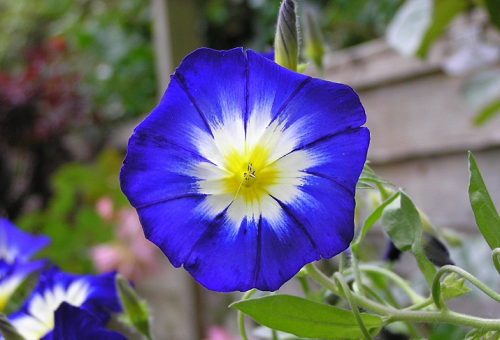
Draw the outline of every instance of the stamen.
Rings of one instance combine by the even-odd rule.
[[[252,163],[249,163],[248,168],[248,174],[246,171],[243,175],[243,177],[246,179],[244,180],[249,180],[249,178],[256,178],[255,174],[255,170],[253,168]]]

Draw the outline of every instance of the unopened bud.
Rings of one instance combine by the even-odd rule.
[[[454,263],[450,256],[449,252],[445,245],[441,241],[435,237],[423,231],[422,236],[422,242],[425,254],[430,262],[436,266],[441,267],[445,265],[454,265]]]
[[[275,62],[280,65],[293,71],[297,71],[298,59],[299,36],[297,23],[296,6],[295,2],[292,0],[284,0],[280,6],[274,47],[275,51]]]
[[[23,336],[19,334],[17,330],[10,322],[5,315],[0,313],[0,333],[5,340],[26,340]]]
[[[149,318],[149,310],[146,302],[140,299],[133,288],[123,276],[116,274],[116,285],[119,298],[125,314],[125,321],[128,323],[149,339],[151,340]]]
[[[319,26],[313,16],[311,11],[307,11],[305,15],[304,30],[304,52],[307,58],[311,60],[315,64],[318,69],[322,69],[322,61],[325,51],[323,42]]]

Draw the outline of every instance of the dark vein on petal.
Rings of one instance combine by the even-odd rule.
[[[340,182],[339,181],[337,178],[325,175],[326,174],[321,174],[321,173],[308,170],[302,170],[302,172],[309,174],[313,176],[319,177],[333,182],[351,194],[353,194],[355,193],[344,184]]]
[[[319,255],[318,251],[316,250],[318,249],[316,244],[310,235],[305,227],[295,216],[284,203],[275,197],[271,195],[270,195],[280,206],[291,219],[296,223],[299,228],[305,235],[310,243],[313,247],[317,254]]]
[[[260,272],[261,258],[262,237],[262,214],[259,218],[257,233],[256,261],[252,286],[255,287],[257,283],[258,277]]]
[[[272,162],[271,162],[266,166],[269,166],[289,155],[296,151],[308,149],[315,146],[315,145],[327,140],[335,137],[342,134],[351,132],[356,129],[360,129],[358,128],[353,129],[351,128],[347,128],[346,130],[340,131],[336,133],[327,135],[319,138],[311,142],[304,145],[299,146],[293,149],[289,152],[283,155]]]
[[[194,194],[188,194],[175,196],[173,197],[152,202],[143,204],[134,207],[138,210],[150,207],[151,206],[177,200],[187,198],[201,197],[205,197],[209,195],[207,194],[200,194],[202,193],[197,194],[193,193]]]
[[[249,108],[249,101],[248,103],[249,95],[249,62],[248,57],[245,52],[245,107],[243,120],[244,122],[244,128],[245,138],[246,140],[247,126],[248,121],[249,117],[249,112],[248,114]]]
[[[268,125],[268,126],[271,125],[282,112],[293,98],[297,95],[308,82],[312,79],[311,77],[307,77],[294,91],[290,96],[280,108],[271,120]]]
[[[212,162],[203,156],[198,153],[194,150],[191,150],[176,143],[168,139],[158,136],[150,137],[148,134],[144,133],[137,133],[137,131],[134,135],[139,141],[148,140],[159,142],[163,143],[168,144],[174,148],[182,149],[182,150],[187,152],[193,156],[202,160],[215,166],[219,166],[218,165]],[[129,163],[124,163],[127,164]]]
[[[193,243],[193,245],[187,254],[184,258],[183,264],[189,260],[192,254],[195,249],[201,242],[205,237],[211,230],[211,229],[216,222],[223,218],[232,202],[221,212],[222,213],[217,214],[207,226],[206,228],[195,243]]]
[[[208,121],[199,107],[193,96],[190,94],[184,82],[184,78],[181,73],[180,75],[177,71],[172,76],[172,78],[176,77],[175,78],[184,92],[185,92],[189,99],[195,107],[206,127],[211,136],[214,137]]]

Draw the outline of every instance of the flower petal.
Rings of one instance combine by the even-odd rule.
[[[176,70],[172,78],[178,81],[191,99],[192,103],[198,110],[208,124],[211,129],[218,128],[223,124],[227,124],[236,120],[244,120],[246,116],[246,86],[247,59],[241,47],[226,51],[218,51],[206,48],[200,48],[187,56]]]
[[[247,124],[247,140],[251,143],[260,137],[254,130],[258,131],[262,134],[274,121],[287,136],[280,143],[279,147],[280,151],[275,158],[280,157],[293,150],[305,147],[309,144],[319,140],[363,125],[366,120],[365,113],[358,96],[349,86],[313,78],[289,71],[249,50],[247,51],[249,72],[248,91],[249,120]]]
[[[53,332],[44,338],[44,340],[93,340],[97,339],[102,340],[127,340],[124,336],[116,332],[109,331],[104,328],[104,321],[99,319],[95,316],[81,308],[75,307],[65,302],[63,302],[55,312],[55,324]]]
[[[50,243],[50,239],[45,236],[37,236],[26,233],[20,230],[13,224],[5,218],[0,218],[0,259],[3,259],[12,264],[17,259],[25,261],[29,259],[31,256]]]

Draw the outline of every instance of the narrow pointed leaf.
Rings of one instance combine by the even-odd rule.
[[[490,247],[492,249],[500,247],[500,218],[486,187],[474,157],[470,151],[469,153],[469,182],[468,195],[475,218],[477,226]]]
[[[500,114],[500,97],[499,99],[492,102],[483,107],[475,117],[474,116],[473,122],[476,126],[480,126],[484,124],[495,116],[499,114]]]
[[[360,329],[352,312],[298,297],[286,295],[274,295],[259,298],[235,302],[231,306],[250,316],[259,323],[270,328],[280,331],[286,332],[300,337],[330,339],[358,339],[363,338],[363,334]],[[382,325],[382,319],[375,315],[365,314],[361,314],[364,323],[369,331],[373,334],[377,334]]]
[[[422,58],[426,57],[433,42],[439,37],[440,37],[447,25],[460,13],[466,10],[468,3],[466,0],[434,0],[433,3],[432,19],[431,23],[422,39],[419,49],[416,51],[416,55]]]
[[[359,245],[362,241],[364,237],[373,225],[379,220],[383,213],[386,207],[391,203],[397,198],[399,197],[400,192],[396,192],[379,205],[368,217],[365,221],[363,225],[362,229],[356,241],[352,246],[353,251],[356,251]]]
[[[356,189],[374,189],[374,187],[366,183],[359,181],[356,185]]]
[[[371,182],[382,184],[391,185],[395,185],[389,181],[378,176],[372,171],[368,170],[369,169],[365,165],[365,169],[363,169],[359,179],[360,181]]]

